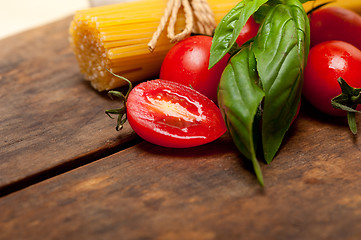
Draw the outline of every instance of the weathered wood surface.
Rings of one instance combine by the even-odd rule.
[[[0,191],[12,186],[14,192],[0,198],[0,239],[196,239],[276,239],[359,240],[361,235],[361,164],[360,139],[351,135],[344,120],[332,120],[312,110],[307,104],[303,104],[300,117],[293,126],[275,160],[269,165],[261,164],[266,184],[263,191],[258,185],[249,165],[240,156],[227,135],[212,143],[191,149],[167,149],[143,142],[122,151],[122,147],[134,144],[135,135],[128,126],[121,132],[114,131],[115,122],[104,115],[104,109],[117,105],[103,94],[95,93],[82,78],[67,42],[67,30],[71,18],[0,41],[0,169]],[[361,123],[359,115],[356,120]]]
[[[94,91],[82,77],[68,42],[68,28],[72,18],[67,18],[61,21],[14,36],[0,41],[0,168],[0,194],[5,191],[4,187],[11,191],[11,184],[24,185],[45,173],[50,174],[49,170],[63,171],[69,165],[76,166],[106,152],[111,151],[134,139],[135,135],[127,125],[122,132],[115,132],[115,120],[111,120],[104,114],[104,110],[119,104],[110,100],[106,94],[100,94]]]
[[[304,106],[301,110],[301,115],[295,123],[276,158],[270,165],[261,164],[266,184],[264,190],[260,189],[248,165],[241,158],[227,135],[209,145],[183,150],[173,150],[160,147],[144,142],[103,159],[4,197],[0,201],[0,239],[143,239],[195,239],[200,240],[227,239],[328,240],[359,240],[361,235],[361,163],[360,140],[351,136],[344,121],[337,120],[331,121]]]

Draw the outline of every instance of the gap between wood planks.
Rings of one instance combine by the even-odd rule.
[[[116,153],[136,145],[143,141],[140,137],[136,137],[128,142],[109,148],[102,148],[75,158],[67,162],[35,174],[19,180],[4,186],[0,187],[0,198],[11,194],[29,187],[36,184],[47,180],[73,170],[92,163],[102,159]]]

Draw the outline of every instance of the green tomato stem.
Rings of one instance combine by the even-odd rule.
[[[113,99],[112,97],[114,96],[120,98],[120,99],[123,103],[124,106],[120,108],[107,110],[105,112],[110,118],[114,118],[111,115],[111,114],[118,115],[116,129],[118,131],[122,129],[124,127],[123,126],[127,120],[126,111],[126,103],[129,95],[132,89],[132,85],[131,81],[123,77],[113,73],[107,69],[107,71],[116,77],[117,77],[127,82],[128,84],[128,90],[125,96],[122,92],[112,90],[108,92],[108,95]]]
[[[355,135],[357,134],[357,126],[355,117],[355,113],[353,112],[347,112],[347,116],[348,122],[349,127],[352,133]]]

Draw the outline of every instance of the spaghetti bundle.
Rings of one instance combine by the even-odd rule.
[[[150,79],[154,78],[158,76],[161,64],[167,52],[173,45],[167,37],[166,31],[162,32],[157,42],[157,46],[153,52],[148,51],[148,44],[157,28],[167,6],[168,0],[138,0],[136,1],[100,6],[82,10],[76,12],[70,27],[70,42],[79,64],[80,69],[83,74],[85,79],[90,81],[92,86],[99,91],[110,90],[125,85],[126,83],[110,74],[107,70],[130,79],[133,82]],[[213,12],[216,24],[240,1],[238,0],[207,0],[210,7]],[[360,0],[339,0],[328,5],[348,8],[361,13],[361,7]],[[180,9],[176,23],[174,28],[175,32],[181,32],[186,25],[185,18],[185,13]],[[318,0],[305,3],[304,6],[306,11],[310,10],[313,6],[329,1],[325,0]]]
[[[156,77],[159,73],[161,64],[167,52],[173,45],[167,37],[167,33],[163,32],[159,38],[155,49],[152,53],[148,49],[148,44],[157,28],[167,5],[167,0],[141,0],[137,1],[121,3],[97,7],[81,10],[76,12],[70,27],[70,42],[82,73],[85,79],[90,81],[92,86],[99,91],[110,90],[121,86],[127,83],[111,75],[107,70],[130,79],[132,82],[136,82]],[[217,24],[238,2],[238,0],[208,0]],[[185,25],[185,13],[180,9],[175,27],[175,32],[181,32]]]

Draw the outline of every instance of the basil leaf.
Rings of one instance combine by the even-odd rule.
[[[309,49],[309,24],[307,16],[301,3],[297,0],[287,0],[285,4],[280,4],[273,7],[267,15],[256,37],[252,48],[257,60],[257,69],[265,94],[262,122],[262,141],[265,159],[267,163],[271,162],[277,152],[295,114],[300,100],[303,81],[303,72]]]
[[[270,10],[276,5],[281,3],[281,0],[269,0],[269,1],[261,6],[253,15],[254,20],[258,23],[261,24]]]
[[[260,167],[256,155],[256,146],[254,136],[260,134],[252,134],[259,129],[258,125],[254,128],[254,122],[257,111],[264,96],[264,92],[256,83],[258,80],[258,76],[256,70],[256,61],[254,56],[249,47],[242,47],[240,51],[231,58],[222,75],[218,89],[218,103],[225,120],[227,127],[232,138],[239,151],[247,158],[251,160],[257,177],[260,184],[263,186],[263,179]]]
[[[227,13],[221,21],[216,28],[211,47],[209,64],[209,68],[211,68],[231,49],[242,29],[245,24],[251,15],[256,12],[259,7],[269,0],[243,0]]]
[[[316,1],[314,0],[299,0],[301,4],[303,4],[310,1]]]

